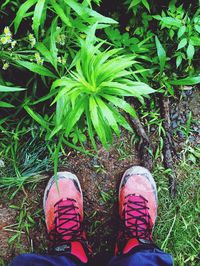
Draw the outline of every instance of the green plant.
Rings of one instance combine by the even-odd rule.
[[[150,40],[153,36],[153,33],[148,34],[147,38],[141,40],[137,35],[135,31],[133,33],[129,32],[121,33],[118,28],[112,28],[110,27],[105,29],[105,32],[109,40],[110,41],[111,41],[114,46],[114,47],[126,49],[125,51],[130,52],[134,53],[132,54],[140,55],[140,58],[145,60],[149,61],[148,55],[147,57],[146,54],[148,54],[150,48],[152,48],[152,44],[150,44]]]
[[[16,33],[24,17],[33,17],[33,24],[32,22],[33,29],[37,39],[39,38],[39,29],[44,27],[45,22],[48,17],[52,11],[55,15],[54,18],[59,18],[63,23],[72,29],[75,28],[82,32],[87,32],[88,24],[91,25],[97,22],[104,24],[116,23],[113,19],[103,16],[95,11],[91,7],[91,0],[85,0],[81,2],[83,3],[78,3],[78,1],[72,0],[61,0],[57,1],[53,0],[28,0],[20,6],[14,21],[15,31]],[[27,12],[34,7],[33,16],[32,16],[32,12]],[[100,2],[99,0],[94,0],[98,5]],[[104,25],[99,26],[100,28]]]
[[[177,195],[176,199],[172,200],[168,192],[167,175],[167,171],[162,168],[158,163],[154,169],[154,176],[155,176],[158,188],[158,193],[159,203],[157,224],[154,232],[154,236],[157,241],[158,245],[162,247],[166,252],[170,252],[174,256],[175,265],[186,266],[184,265],[198,266],[199,245],[195,243],[199,243],[199,234],[200,226],[199,228],[198,218],[200,210],[199,202],[200,192],[198,184],[200,175],[199,166],[194,162],[188,160],[189,156],[188,153],[182,156],[180,163],[176,165],[176,169],[178,185],[177,190]],[[182,234],[183,230],[185,234]]]
[[[94,129],[103,145],[107,146],[108,142],[112,143],[112,130],[119,136],[120,132],[119,127],[120,125],[128,130],[132,130],[124,117],[120,114],[120,110],[127,112],[133,117],[136,117],[136,112],[126,101],[123,97],[135,97],[142,101],[144,96],[155,91],[144,83],[133,81],[131,77],[132,71],[128,70],[135,62],[134,58],[129,56],[119,55],[119,49],[106,50],[101,53],[100,48],[103,44],[102,42],[95,46],[92,42],[90,33],[82,44],[81,49],[74,61],[75,70],[71,70],[68,76],[57,80],[52,84],[51,92],[57,91],[57,95],[53,103],[57,103],[55,121],[56,125],[50,136],[52,136],[62,130],[65,136],[68,137],[71,131],[78,123],[84,115],[88,129],[88,133],[93,144],[95,147]]]
[[[49,176],[41,174],[52,168],[53,164],[51,160],[47,146],[40,138],[39,134],[34,134],[34,128],[30,127],[28,131],[25,127],[21,127],[22,122],[18,124],[14,130],[10,132],[4,127],[0,125],[1,134],[4,134],[1,138],[1,147],[0,158],[2,158],[4,163],[4,167],[0,170],[0,188],[14,188],[12,195],[13,197],[18,191],[18,190],[22,189],[25,184],[29,183],[33,183],[41,181],[47,178]]]
[[[150,13],[150,8],[149,1],[145,0],[126,0],[125,2],[128,6],[128,8],[132,10],[135,13],[137,13],[138,10],[141,6],[145,7]]]
[[[190,66],[195,55],[195,53],[197,54],[199,50],[200,42],[199,38],[200,30],[200,11],[199,9],[194,13],[192,17],[187,14],[189,13],[184,10],[183,5],[176,7],[176,1],[171,1],[171,2],[167,11],[162,11],[161,15],[152,16],[156,19],[160,21],[161,30],[164,29],[163,34],[167,34],[165,39],[174,42],[169,45],[172,46],[177,43],[177,46],[173,56],[176,58],[176,67],[179,68],[183,60],[188,60]]]
[[[176,77],[174,80],[170,77],[164,73],[163,73],[165,69],[166,72],[168,68],[167,61],[167,56],[166,52],[164,48],[160,42],[157,36],[156,35],[155,40],[158,60],[156,61],[159,61],[159,72],[156,76],[156,78],[155,80],[160,83],[161,89],[166,89],[160,91],[166,93],[164,94],[170,93],[168,94],[174,95],[174,86],[181,86],[194,85],[200,83],[200,77],[199,75],[195,77],[195,76],[188,77],[180,79],[176,79]],[[158,69],[156,69],[157,70],[158,72]]]
[[[8,86],[0,85],[0,90],[1,94],[3,91],[4,95],[3,93],[1,97],[0,95],[0,99],[4,98],[6,95],[7,94],[11,92],[16,92],[25,90],[26,89],[15,87],[10,87]],[[10,108],[14,107],[14,105],[10,103],[4,101],[0,101],[0,109],[1,107],[6,108]]]

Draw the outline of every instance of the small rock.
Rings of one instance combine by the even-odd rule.
[[[0,159],[0,168],[4,168],[5,166],[5,165],[4,161]]]
[[[174,120],[179,117],[178,116],[178,115],[179,114],[175,113],[171,116],[173,121]]]
[[[184,133],[182,131],[178,131],[177,133],[180,139],[183,139],[184,137]]]
[[[198,132],[199,128],[197,126],[193,126],[193,130],[196,132]]]
[[[179,120],[181,124],[185,124],[185,122],[186,118],[183,116],[181,116]]]
[[[176,121],[172,121],[171,125],[173,129],[177,128],[177,122]]]
[[[195,137],[194,136],[190,136],[189,139],[189,141],[193,143],[194,141],[195,143]]]
[[[192,88],[185,91],[186,96],[190,96],[194,93],[193,92]]]

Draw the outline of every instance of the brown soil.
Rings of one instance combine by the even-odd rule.
[[[69,152],[67,156],[62,159],[67,163],[58,170],[66,170],[75,173],[78,177],[81,183],[84,195],[85,224],[87,229],[89,241],[91,242],[95,254],[100,252],[113,251],[114,247],[114,242],[116,234],[117,216],[117,187],[120,179],[124,171],[132,165],[139,165],[139,161],[137,152],[131,144],[130,137],[123,136],[108,152],[99,146],[97,157],[90,157],[74,151]],[[42,198],[46,182],[27,187],[16,195],[13,200],[8,199],[6,194],[3,195],[2,202],[7,202],[19,206],[24,202],[20,210],[16,210],[9,208],[9,204],[2,204],[0,207],[0,234],[1,238],[0,247],[0,258],[7,261],[11,260],[15,255],[26,252],[30,252],[43,253],[47,251],[47,245],[48,247],[44,218],[42,210]],[[12,244],[8,245],[8,239],[16,233],[14,232],[8,232],[6,228],[11,225],[18,223],[20,214],[25,208],[25,220],[20,228],[16,226],[12,227],[13,231],[18,230],[22,230],[21,238],[16,239]],[[30,229],[26,230],[26,223],[30,224]],[[28,215],[35,221],[30,222]]]

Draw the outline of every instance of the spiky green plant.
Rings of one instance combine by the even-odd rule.
[[[56,103],[56,124],[51,136],[55,135],[59,130],[64,130],[64,134],[67,138],[75,125],[79,125],[79,121],[84,117],[87,125],[89,136],[95,147],[94,132],[95,130],[100,140],[104,146],[112,142],[112,135],[113,131],[118,137],[120,134],[120,127],[124,127],[128,130],[132,130],[123,114],[125,112],[136,118],[136,113],[132,106],[127,102],[125,97],[135,97],[142,101],[144,96],[154,92],[147,84],[133,80],[131,68],[136,62],[134,57],[121,54],[121,49],[108,49],[102,52],[101,50],[103,42],[95,45],[91,33],[82,44],[81,49],[74,61],[73,65],[74,70],[69,72],[69,75],[55,81],[52,86],[51,90],[59,92],[52,103]]]

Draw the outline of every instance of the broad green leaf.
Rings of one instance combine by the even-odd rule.
[[[0,85],[0,92],[12,92],[26,90],[25,88],[13,87],[11,87]]]
[[[17,63],[22,66],[26,68],[32,72],[36,73],[42,76],[46,76],[54,78],[56,77],[50,70],[41,65],[39,65],[35,63],[25,61],[17,60],[16,59],[16,63]]]
[[[162,17],[161,20],[165,25],[169,26],[173,26],[177,28],[181,27],[182,25],[182,24],[181,20],[170,17]]]
[[[98,104],[100,111],[101,109],[102,115],[108,122],[108,123],[119,137],[120,134],[120,131],[117,124],[115,117],[114,117],[112,112],[109,108],[100,97],[95,97],[96,101],[97,105]]]
[[[92,124],[92,123],[89,111],[89,101],[87,101],[89,100],[85,101],[85,110],[86,118],[88,129],[88,134],[90,138],[92,144],[95,150],[97,149],[95,140],[94,135]]]
[[[194,47],[190,42],[189,44],[186,51],[188,59],[191,60],[193,58],[195,51]]]
[[[130,5],[129,8],[129,9],[137,5],[142,1],[140,0],[132,0]]]
[[[90,17],[94,18],[93,23],[89,23],[92,24],[94,24],[96,22],[103,23],[114,24],[118,23],[116,21],[108,17],[106,17],[97,12],[90,8],[83,6],[84,5],[76,2],[77,1],[71,0],[64,0],[66,4],[72,8],[77,14],[85,20],[89,22],[92,22],[89,17]]]
[[[196,31],[199,33],[200,33],[200,26],[198,25],[196,25],[194,26]]]
[[[101,110],[98,110],[100,122],[105,133],[107,143],[109,142],[111,145],[113,141],[113,139],[112,129],[105,118],[103,117],[101,112],[99,111]]]
[[[44,3],[45,5],[45,0],[38,0],[36,5],[35,8],[33,18],[33,28],[37,39],[38,39],[38,35],[39,27],[41,24],[41,18],[43,13]]]
[[[155,40],[156,44],[157,52],[160,63],[160,72],[162,73],[164,69],[166,61],[166,53],[164,49],[157,36],[155,36]]]
[[[62,123],[62,126],[64,126],[62,122],[63,122],[62,120],[63,118],[66,114],[68,110],[67,105],[66,107],[67,103],[66,98],[64,97],[59,97],[61,98],[57,99],[56,106],[56,115],[55,113],[56,119],[56,127],[60,126]]]
[[[144,5],[149,12],[150,12],[150,8],[149,4],[147,0],[142,0],[143,5]]]
[[[48,137],[48,140],[52,139],[52,137],[60,131],[63,127],[63,125],[61,124],[57,126],[53,129]]]
[[[107,146],[107,140],[105,134],[104,127],[103,127],[99,118],[98,111],[98,107],[95,100],[93,96],[91,96],[89,100],[89,105],[90,115],[92,122],[93,125],[98,135],[100,140],[104,146]]]
[[[48,130],[49,129],[49,125],[47,121],[42,118],[42,116],[35,112],[28,106],[24,106],[24,108],[29,115],[44,128]]]
[[[129,114],[136,119],[137,115],[135,111],[131,105],[124,100],[114,96],[108,95],[104,94],[106,95],[102,95],[102,97],[103,97],[110,102],[119,108],[123,110]]]
[[[60,79],[58,79],[52,83],[51,90],[53,90],[58,87],[63,87],[68,85],[73,82],[73,83],[75,82],[70,79],[65,77],[64,77]]]
[[[56,13],[60,18],[67,26],[72,27],[72,25],[70,19],[67,17],[62,8],[59,4],[57,4],[55,0],[50,0],[51,3],[53,8],[54,8],[54,9]]]
[[[174,96],[174,88],[171,86],[172,85],[166,82],[165,85],[167,89],[167,91],[168,91],[170,95]]]
[[[21,5],[18,11],[14,20],[15,33],[16,33],[20,24],[22,20],[25,16],[26,12],[38,1],[36,0],[27,0],[26,2]]]
[[[170,81],[169,83],[173,85],[187,85],[185,86],[189,85],[187,86],[191,85],[195,85],[200,83],[200,76],[195,76],[197,77],[189,77],[177,80]]]
[[[200,38],[196,36],[192,36],[190,39],[190,43],[194,46],[200,46]]]
[[[155,15],[151,17],[155,18],[154,19],[162,21],[160,20],[163,18],[159,15]]]
[[[119,23],[115,20],[109,17],[104,16],[92,9],[87,8],[87,12],[88,12],[90,16],[94,17],[96,23],[97,21],[99,25],[99,23],[112,24],[117,24]]]
[[[57,95],[51,105],[53,105],[56,101],[62,97],[65,97],[65,100],[69,102],[70,101],[71,101],[73,106],[76,99],[80,94],[80,88],[75,88],[73,84],[69,84],[65,87],[61,89]]]
[[[182,56],[180,54],[176,59],[176,67],[178,68],[180,65],[182,61]]]
[[[182,25],[178,31],[178,38],[180,38],[186,31],[186,27],[184,24],[183,27]]]
[[[87,10],[84,6],[80,4],[75,1],[71,0],[64,0],[65,3],[69,6],[81,17],[88,16],[88,13],[85,11]]]
[[[156,92],[155,91],[155,90],[150,87],[146,84],[141,82],[135,82],[127,80],[127,84],[125,84],[117,82],[106,82],[102,83],[102,86],[109,87],[102,90],[106,93],[108,91],[112,92],[112,89],[114,95],[116,90],[113,90],[114,89],[116,88],[119,89],[119,94],[121,90],[121,95],[126,96],[131,96],[140,97],[141,95],[145,95]]]
[[[77,122],[80,118],[83,113],[84,109],[84,104],[85,96],[84,98],[80,98],[76,103],[75,107],[72,109],[71,110],[69,114],[66,118],[66,131],[65,133],[67,137],[71,131],[73,127]]]
[[[127,57],[127,58],[122,57],[118,56],[118,58],[111,59],[101,66],[98,66],[98,68],[96,71],[96,85],[98,86],[103,82],[108,80],[112,80],[114,79],[116,74],[118,75],[121,71],[133,65],[135,61],[134,61]]]
[[[112,111],[114,116],[115,116],[115,118],[119,125],[123,127],[127,130],[131,132],[133,132],[133,130],[129,124],[126,120],[123,115],[121,115],[119,111],[114,108],[113,106],[109,105],[109,107]]]
[[[85,45],[86,43],[86,48],[85,46],[86,50],[85,51],[83,50],[85,53],[86,57],[88,52],[90,52],[89,49],[90,48],[89,45],[95,43],[96,39],[95,33],[97,28],[97,25],[99,24],[96,23],[90,27],[88,31],[88,34],[87,35]],[[93,49],[95,48],[93,47],[92,47]],[[81,55],[83,54],[82,52]]]
[[[15,107],[15,106],[9,103],[2,101],[0,101],[0,109],[2,107],[7,108],[11,108]]]
[[[50,41],[51,39],[50,44],[50,49],[53,61],[53,64],[56,69],[57,69],[57,61],[58,49],[56,47],[56,34],[57,22],[57,18],[55,18],[52,23],[51,26],[51,34]]]
[[[188,39],[184,38],[179,42],[177,50],[179,50],[185,47],[187,43],[187,40]]]

